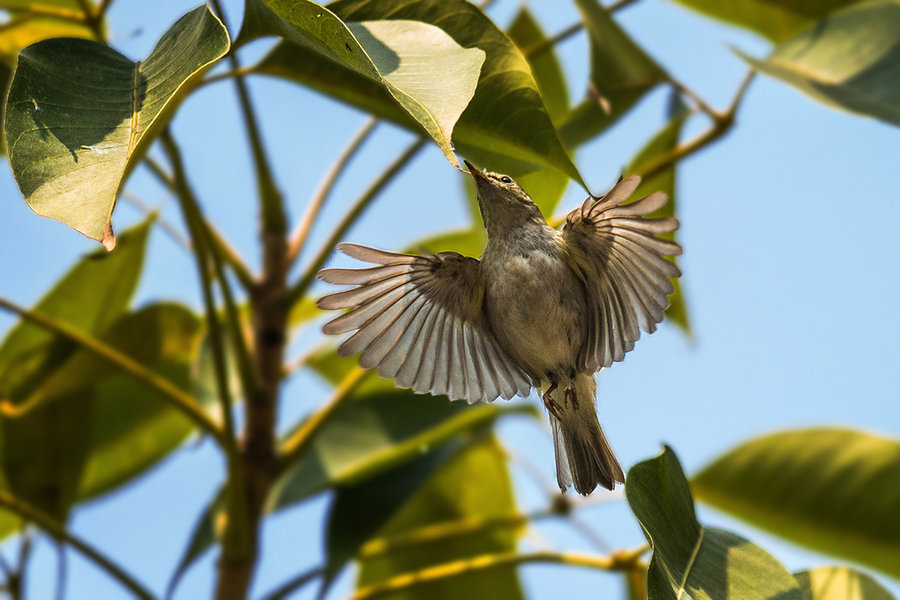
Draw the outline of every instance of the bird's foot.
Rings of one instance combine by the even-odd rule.
[[[553,395],[557,388],[557,383],[552,383],[542,397],[544,404],[550,414],[555,418],[559,419],[559,415],[560,407]]]

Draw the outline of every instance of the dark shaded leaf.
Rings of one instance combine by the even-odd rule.
[[[11,167],[27,203],[38,214],[54,218],[111,248],[115,243],[110,226],[111,213],[122,182],[203,70],[225,54],[229,47],[227,31],[205,5],[191,11],[170,28],[145,61],[135,63],[102,43],[68,38],[46,40],[23,49],[10,89],[5,124]]]
[[[655,600],[689,597],[698,600],[805,600],[793,577],[768,553],[744,539],[727,531],[702,527],[696,520],[693,502],[686,478],[673,451],[667,446],[659,457],[639,463],[630,469],[626,479],[626,498],[653,549],[648,578],[649,596]]]
[[[590,37],[591,76],[588,97],[573,109],[558,124],[561,139],[567,148],[574,148],[595,137],[618,120],[652,88],[667,79],[667,75],[659,65],[637,45],[615,21],[607,9],[603,8],[596,0],[575,0],[582,14],[585,27]]]
[[[712,462],[693,478],[692,485],[698,499],[781,537],[822,552],[839,556],[882,571],[895,577],[900,577],[900,441],[853,430],[830,428],[818,428],[774,433],[744,443]]]
[[[426,484],[409,497],[378,532],[378,537],[386,538],[411,532],[424,526],[469,519],[488,519],[513,515],[517,512],[503,450],[494,437],[472,444],[447,462]],[[466,534],[413,545],[392,548],[383,553],[370,555],[361,560],[357,588],[382,582],[394,576],[416,571],[450,561],[488,553],[507,553],[515,550],[519,531],[509,528],[492,528]],[[428,598],[434,600],[466,598],[500,598],[512,600],[524,597],[515,569],[511,568],[486,573],[465,574],[440,582],[419,587],[414,591],[392,595],[395,600]]]
[[[900,125],[900,4],[892,0],[881,0],[855,5],[825,18],[816,24],[777,46],[768,58],[760,60],[740,54],[754,69],[792,85],[820,102],[841,109]]]

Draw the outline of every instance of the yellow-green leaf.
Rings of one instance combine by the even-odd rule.
[[[807,547],[877,569],[900,578],[900,441],[854,430],[831,428],[815,428],[774,433],[743,443],[706,466],[691,482],[698,499],[774,534]]]
[[[188,13],[169,29],[145,61],[135,63],[102,43],[70,38],[45,40],[22,50],[10,90],[6,116],[6,135],[12,171],[30,207],[39,214],[55,218],[110,248],[115,244],[109,221],[120,185],[143,152],[203,70],[227,52],[229,45],[227,31],[205,5]]]
[[[872,577],[864,573],[846,566],[829,566],[796,573],[795,577],[808,600],[895,600],[892,595]]]

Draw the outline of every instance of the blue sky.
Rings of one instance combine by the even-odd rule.
[[[900,275],[894,263],[896,226],[900,221],[900,136],[896,127],[827,108],[776,81],[759,76],[750,88],[734,129],[725,139],[678,165],[677,195],[684,287],[693,324],[692,340],[668,323],[640,341],[626,360],[598,377],[599,417],[624,466],[656,454],[662,443],[671,444],[690,473],[742,439],[781,428],[839,424],[900,437],[900,323],[895,314]],[[167,582],[197,516],[222,477],[221,462],[207,443],[190,444],[139,482],[74,512],[72,529],[113,556],[157,592]],[[251,262],[257,260],[253,177],[230,82],[203,89],[185,102],[173,125],[189,161],[190,176],[210,216]],[[252,88],[280,186],[295,217],[347,140],[365,122],[365,115],[285,82],[254,78]],[[642,0],[616,17],[671,72],[716,107],[726,107],[746,68],[728,46],[764,57],[769,46],[752,35],[715,23],[663,0]],[[468,223],[459,174],[432,146],[396,181],[345,238],[376,247],[398,250],[430,234]],[[93,243],[61,225],[30,213],[5,166],[0,178],[0,293],[22,303],[32,303]],[[272,518],[266,526],[263,564],[255,588],[258,593],[321,561],[324,497]],[[595,192],[607,188],[636,151],[663,124],[666,92],[650,94],[624,121],[579,152],[576,162]],[[109,16],[115,46],[133,59],[142,59],[168,25],[196,4],[188,0],[158,0],[151,11],[143,1],[117,0]],[[310,246],[314,249],[346,207],[413,137],[384,124],[338,187]],[[173,297],[200,306],[191,258],[157,231],[137,302]],[[614,597],[620,579],[599,572],[532,565],[521,571],[531,597]],[[583,511],[583,518],[614,547],[631,547],[644,541],[621,496],[614,494]],[[553,481],[552,445],[546,431],[532,422],[514,418],[501,426],[503,441]],[[805,553],[701,507],[701,521],[738,531],[770,550],[792,570],[838,561]],[[104,575],[69,551],[68,599],[127,597]],[[322,400],[328,388],[311,376],[300,376],[286,388],[282,422],[284,427]],[[581,99],[587,83],[587,37],[582,33],[560,46],[573,100]],[[49,542],[40,541],[29,580],[30,598],[51,598],[57,559]],[[550,523],[525,538],[524,547],[594,550],[566,525]],[[558,32],[579,18],[570,3],[535,0],[529,4],[549,32]],[[174,202],[140,169],[126,188],[151,206],[166,202],[163,214],[178,224]],[[208,598],[215,565],[211,554],[188,574],[176,598]],[[545,497],[521,469],[513,467],[522,510],[542,507]],[[498,0],[489,13],[504,27],[518,8],[517,0]],[[119,230],[140,217],[135,210],[121,203],[113,220]],[[560,209],[567,210],[583,200],[583,191],[571,185]],[[239,1],[226,2],[232,28],[237,21]],[[689,137],[707,126],[699,116],[685,131]],[[345,576],[332,597],[341,598],[353,582]],[[247,57],[260,53],[264,43],[247,48]],[[0,314],[0,332],[13,322]]]

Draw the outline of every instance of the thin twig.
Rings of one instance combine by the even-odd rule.
[[[569,26],[551,37],[523,50],[523,54],[528,58],[532,59],[536,56],[552,48],[581,31],[584,27],[583,21],[579,21]],[[613,13],[624,8],[638,0],[618,0],[605,8],[606,11]]]
[[[514,514],[489,518],[481,517],[473,517],[425,526],[385,538],[375,538],[363,545],[358,554],[358,558],[367,558],[391,552],[395,550],[426,543],[446,540],[475,533],[490,531],[495,529],[518,528],[529,523],[557,515],[551,508],[528,514]]]
[[[107,11],[110,7],[112,3],[112,0],[101,0],[101,1],[95,12],[95,18],[101,20],[105,15]]]
[[[316,192],[313,196],[302,219],[289,239],[288,258],[289,263],[293,263],[301,252],[314,222],[318,215],[320,210],[331,193],[338,179],[350,162],[355,156],[378,124],[378,118],[370,117],[361,129],[356,133],[327,173]]]
[[[309,265],[305,273],[288,292],[288,301],[291,306],[303,296],[319,271],[331,254],[335,246],[360,215],[388,184],[399,173],[406,167],[425,145],[425,138],[420,138],[413,143],[383,172],[351,207],[326,241],[322,246],[318,254]]]
[[[32,323],[68,339],[81,348],[110,363],[157,392],[168,402],[183,413],[203,431],[212,436],[223,448],[227,442],[221,428],[196,402],[193,397],[179,389],[167,379],[158,375],[106,343],[83,333],[63,322],[39,312],[24,308],[0,296],[0,308],[14,313]],[[2,411],[12,417],[27,411],[25,405],[14,406],[3,402]]]
[[[151,207],[145,203],[136,195],[128,191],[121,193],[121,197],[124,201],[143,213],[144,216],[154,215],[157,223],[175,243],[187,251],[191,252],[191,243],[183,233],[173,224],[162,216],[160,210]]]
[[[278,462],[278,473],[282,472],[297,459],[304,454],[314,439],[315,435],[333,417],[337,410],[358,387],[370,372],[364,369],[357,367],[346,376],[329,400],[297,428],[282,445],[282,450]]]
[[[102,29],[101,24],[101,19],[98,18],[88,0],[76,0],[83,13],[82,17],[82,21],[92,32],[98,42],[106,42]]]
[[[243,473],[237,445],[236,428],[234,422],[234,401],[230,390],[225,344],[222,336],[210,273],[210,252],[208,236],[199,204],[187,180],[181,153],[170,131],[165,129],[160,139],[173,167],[173,179],[185,222],[190,232],[201,282],[208,336],[212,352],[217,394],[223,418],[224,436],[228,442],[225,447],[228,469],[227,494],[232,520],[229,524],[229,532],[245,545],[249,545],[249,535],[245,528],[235,522],[235,515],[244,514]],[[228,326],[240,334],[240,322],[235,313],[230,312]],[[242,380],[246,388],[252,384]]]
[[[153,600],[155,596],[139,583],[135,578],[87,543],[66,530],[64,526],[53,518],[4,490],[0,490],[0,506],[15,513],[25,519],[35,524],[55,538],[64,542],[71,546],[142,600]]]
[[[211,243],[222,256],[232,270],[244,289],[250,290],[255,284],[254,276],[241,256],[217,229],[207,220],[206,228],[211,238]],[[156,160],[149,156],[145,156],[143,162],[157,178],[173,195],[177,194],[176,185],[172,177]]]
[[[714,116],[713,125],[705,132],[699,135],[692,140],[678,146],[646,167],[640,175],[646,179],[656,174],[700,150],[720,138],[728,132],[734,124],[737,111],[749,85],[754,76],[754,71],[749,71],[741,83],[730,106],[725,112],[712,111]]]
[[[550,552],[487,554],[450,562],[393,577],[382,583],[375,584],[358,590],[350,596],[350,600],[371,600],[403,591],[408,591],[429,583],[450,579],[458,576],[517,566],[530,563],[551,563],[585,567],[601,570],[626,572],[642,567],[641,557],[647,550],[646,545],[635,550],[619,552],[604,556],[575,553],[562,553]]]

